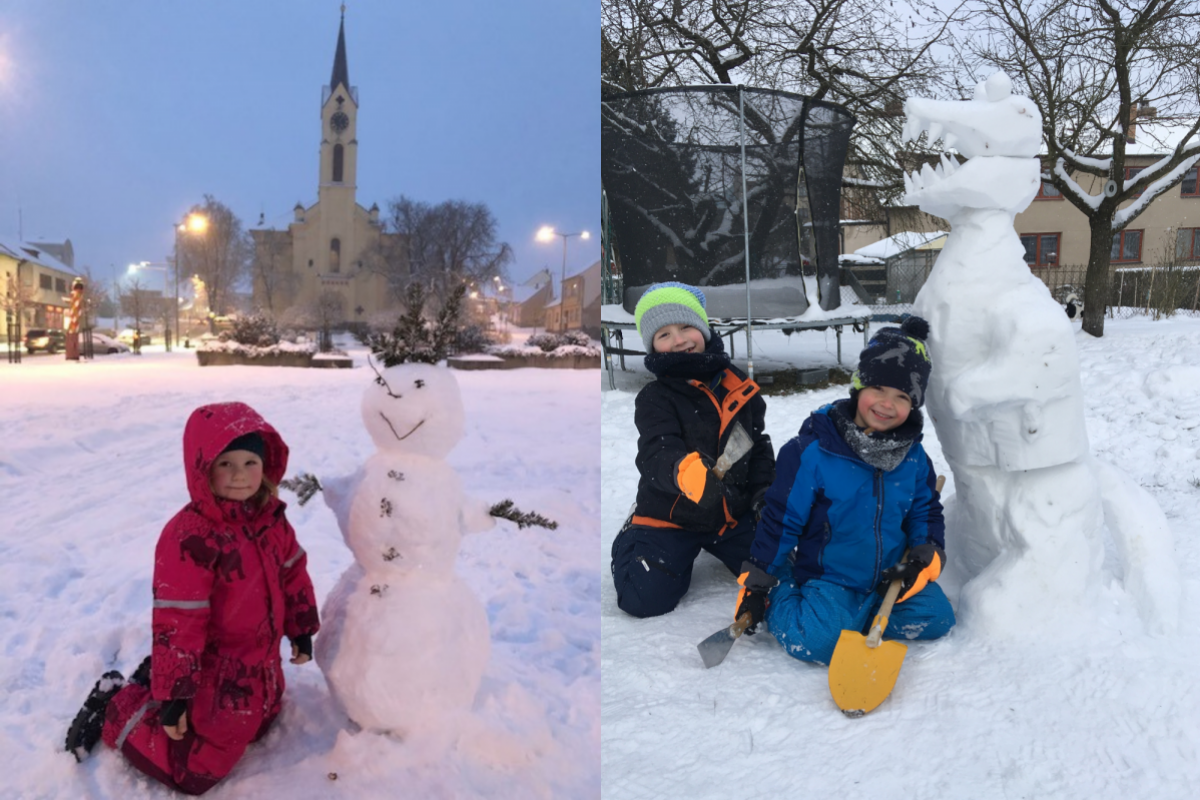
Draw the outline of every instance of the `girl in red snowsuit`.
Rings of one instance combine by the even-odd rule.
[[[312,637],[319,628],[317,607],[304,553],[284,515],[285,504],[276,497],[274,488],[286,472],[288,449],[277,432],[250,407],[239,402],[203,406],[192,413],[184,432],[184,462],[191,502],[167,524],[157,544],[153,583],[153,641],[148,686],[138,683],[136,675],[108,701],[101,735],[106,743],[122,752],[135,767],[167,785],[193,795],[206,791],[229,773],[250,743],[263,737],[280,710],[285,683],[280,654],[281,636],[292,640],[293,663],[305,663],[311,656]]]

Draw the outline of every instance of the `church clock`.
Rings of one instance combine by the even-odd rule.
[[[338,111],[333,114],[330,118],[330,127],[335,133],[340,133],[346,130],[350,122],[349,118],[344,112]]]

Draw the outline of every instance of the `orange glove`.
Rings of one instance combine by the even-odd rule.
[[[696,451],[687,454],[676,467],[676,484],[682,494],[690,501],[703,508],[709,508],[723,496],[723,487],[719,478],[710,471],[714,464],[712,460]]]
[[[942,549],[931,543],[926,543],[915,547],[910,550],[907,561],[885,569],[881,574],[877,591],[884,593],[893,580],[902,579],[901,590],[897,603],[903,602],[919,592],[930,582],[939,578],[945,559],[945,555]]]

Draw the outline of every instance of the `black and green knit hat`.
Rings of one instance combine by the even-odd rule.
[[[693,286],[677,282],[663,282],[651,285],[638,301],[634,313],[637,329],[643,340],[647,353],[653,353],[653,339],[658,330],[669,324],[689,325],[699,330],[707,343],[711,336],[706,309],[705,296],[701,290]]]
[[[914,408],[918,408],[923,404],[931,370],[931,363],[925,341],[929,334],[929,323],[921,317],[909,316],[903,320],[899,328],[889,327],[882,328],[874,335],[861,353],[858,367],[851,379],[851,397],[856,398],[859,390],[869,386],[891,387],[904,392],[911,398]]]

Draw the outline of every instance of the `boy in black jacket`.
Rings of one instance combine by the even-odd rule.
[[[698,288],[671,281],[652,285],[638,302],[634,316],[648,353],[644,364],[658,379],[644,387],[635,400],[635,420],[639,433],[637,464],[641,476],[634,512],[612,546],[612,570],[620,608],[635,617],[657,616],[672,611],[689,588],[693,563],[702,549],[714,554],[736,577],[749,554],[755,531],[755,510],[774,478],[774,452],[764,429],[765,406],[757,385],[730,363],[720,336],[713,335],[708,325],[704,295]],[[750,451],[736,459],[722,478],[713,470],[739,425],[754,443]]]

